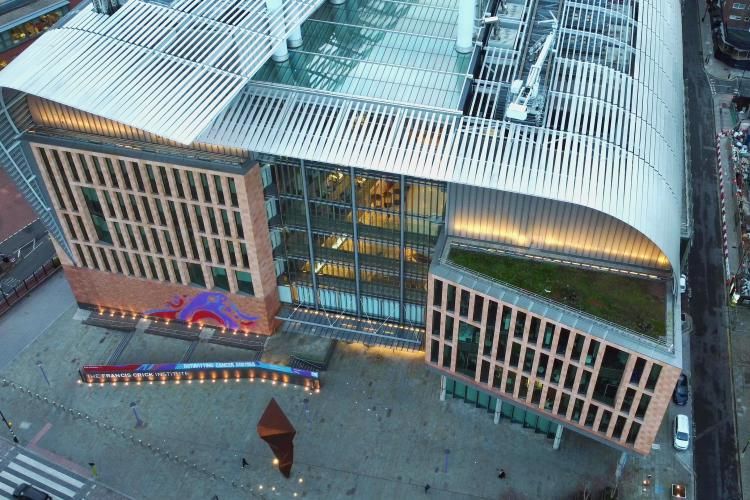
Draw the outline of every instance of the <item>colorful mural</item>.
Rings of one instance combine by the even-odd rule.
[[[244,313],[225,295],[215,292],[202,292],[194,296],[178,295],[173,297],[164,308],[153,309],[145,312],[146,315],[189,322],[204,322],[211,323],[231,329],[245,329],[250,327],[258,318]]]

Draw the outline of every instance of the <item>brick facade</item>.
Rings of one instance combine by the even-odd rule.
[[[197,287],[158,282],[89,269],[63,266],[66,277],[77,300],[82,305],[99,307],[138,314],[142,314],[149,310],[163,308],[174,296],[186,296],[187,300],[207,290]],[[223,293],[241,312],[260,318],[249,328],[249,332],[264,335],[271,335],[277,326],[275,315],[281,305],[275,295],[265,299],[230,293]],[[205,324],[213,324],[210,320]]]
[[[428,290],[428,310],[426,318],[426,363],[447,375],[492,395],[533,410],[565,425],[642,454],[649,453],[669,403],[680,369],[574,328],[555,319],[537,316],[526,310],[447,280],[430,276]],[[594,394],[600,375],[615,368],[604,363],[606,351],[628,359],[621,370],[620,383],[604,398]],[[459,342],[461,326],[479,334],[473,342]],[[460,367],[459,357],[472,359],[468,366]],[[449,301],[449,287],[455,287],[455,296]],[[436,281],[440,281],[440,295],[436,294]],[[489,317],[489,309],[494,310],[494,317]]]

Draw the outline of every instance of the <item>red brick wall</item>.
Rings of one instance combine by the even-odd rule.
[[[165,307],[174,296],[185,296],[189,298],[207,290],[201,288],[148,280],[83,268],[78,268],[64,265],[63,269],[77,301],[84,304],[138,313]],[[224,293],[242,312],[260,318],[249,328],[252,333],[271,335],[279,322],[274,317],[280,306],[277,295],[272,294],[264,299],[236,294]]]

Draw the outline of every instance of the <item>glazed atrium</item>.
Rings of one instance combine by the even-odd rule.
[[[198,321],[187,308],[222,304],[200,316],[205,325],[266,335],[282,331],[425,352],[426,366],[435,373],[436,398],[457,398],[556,440],[565,427],[626,451],[649,453],[682,365],[679,280],[682,248],[689,232],[685,199],[681,30],[677,0],[126,0],[97,0],[74,9],[1,72],[0,161],[47,224],[80,308],[148,316],[168,304],[178,321]]]

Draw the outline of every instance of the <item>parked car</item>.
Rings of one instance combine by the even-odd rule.
[[[679,286],[679,290],[681,294],[685,292],[687,288],[687,279],[686,275],[682,274],[680,275]]]
[[[673,401],[676,405],[683,406],[687,404],[689,397],[688,379],[685,374],[681,374],[678,379],[673,394]]]
[[[52,500],[51,496],[43,491],[27,483],[20,483],[15,489],[13,493],[13,498],[23,500]]]
[[[678,450],[687,450],[689,446],[690,427],[688,415],[681,414],[676,416],[674,423],[674,447]]]

